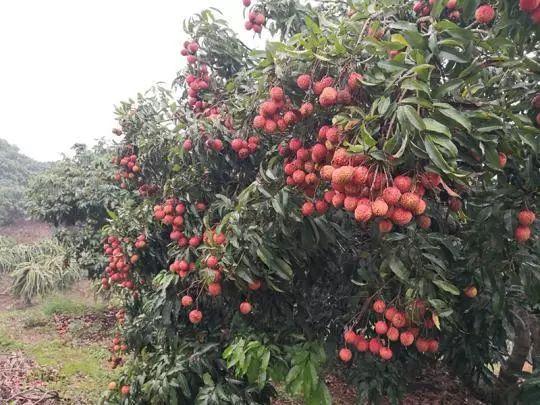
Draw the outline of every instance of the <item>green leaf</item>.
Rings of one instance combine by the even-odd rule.
[[[460,291],[456,286],[449,282],[441,279],[434,279],[433,282],[435,285],[444,291],[448,292],[454,295],[458,296],[460,295]]]
[[[388,264],[392,272],[399,278],[404,281],[407,281],[409,278],[409,272],[405,267],[402,261],[394,255],[389,258]]]
[[[448,173],[453,173],[453,170],[448,163],[444,158],[439,150],[431,138],[428,135],[424,140],[424,145],[427,153],[431,161],[440,169],[445,173],[450,174]]]
[[[451,137],[451,134],[449,128],[444,125],[433,119],[429,118],[424,118],[423,121],[425,125],[425,129],[428,131],[435,132],[446,135],[446,136]]]
[[[424,122],[413,107],[409,105],[400,105],[397,110],[397,116],[398,120],[402,125],[406,125],[411,124],[415,128],[421,131],[425,129],[425,125]]]
[[[469,132],[471,131],[471,123],[466,116],[458,111],[452,107],[446,104],[443,108],[439,109],[440,113],[461,125],[464,128]],[[435,103],[434,106],[438,107],[442,104],[438,103]]]

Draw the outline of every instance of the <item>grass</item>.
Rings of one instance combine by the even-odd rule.
[[[21,350],[38,365],[30,377],[47,381],[48,389],[55,390],[69,403],[96,403],[109,382],[118,373],[108,368],[107,361],[110,354],[106,348],[104,342],[90,342],[78,339],[80,335],[92,328],[76,321],[72,322],[65,335],[60,337],[56,331],[53,319],[54,315],[78,316],[88,314],[99,314],[105,310],[104,304],[97,303],[88,297],[78,296],[71,291],[45,299],[36,306],[18,310],[0,311],[0,354]],[[105,332],[112,334],[113,330]]]

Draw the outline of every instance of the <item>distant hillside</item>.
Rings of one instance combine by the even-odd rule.
[[[6,224],[24,215],[24,196],[25,188],[30,177],[35,174],[45,169],[49,164],[36,161],[20,153],[18,148],[4,140],[0,138],[0,225]]]

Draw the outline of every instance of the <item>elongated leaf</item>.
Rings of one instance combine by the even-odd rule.
[[[425,129],[425,125],[424,122],[413,107],[409,105],[400,105],[397,110],[397,117],[399,122],[403,125],[409,126],[409,124],[418,130],[421,131]]]

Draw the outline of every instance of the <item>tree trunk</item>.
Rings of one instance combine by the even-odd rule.
[[[526,310],[522,308],[518,308],[515,313],[513,350],[507,360],[501,367],[495,392],[496,396],[494,399],[497,404],[516,404],[516,397],[519,392],[518,382],[520,373],[522,372],[523,365],[527,358],[531,347],[531,336],[529,324],[529,315]]]

